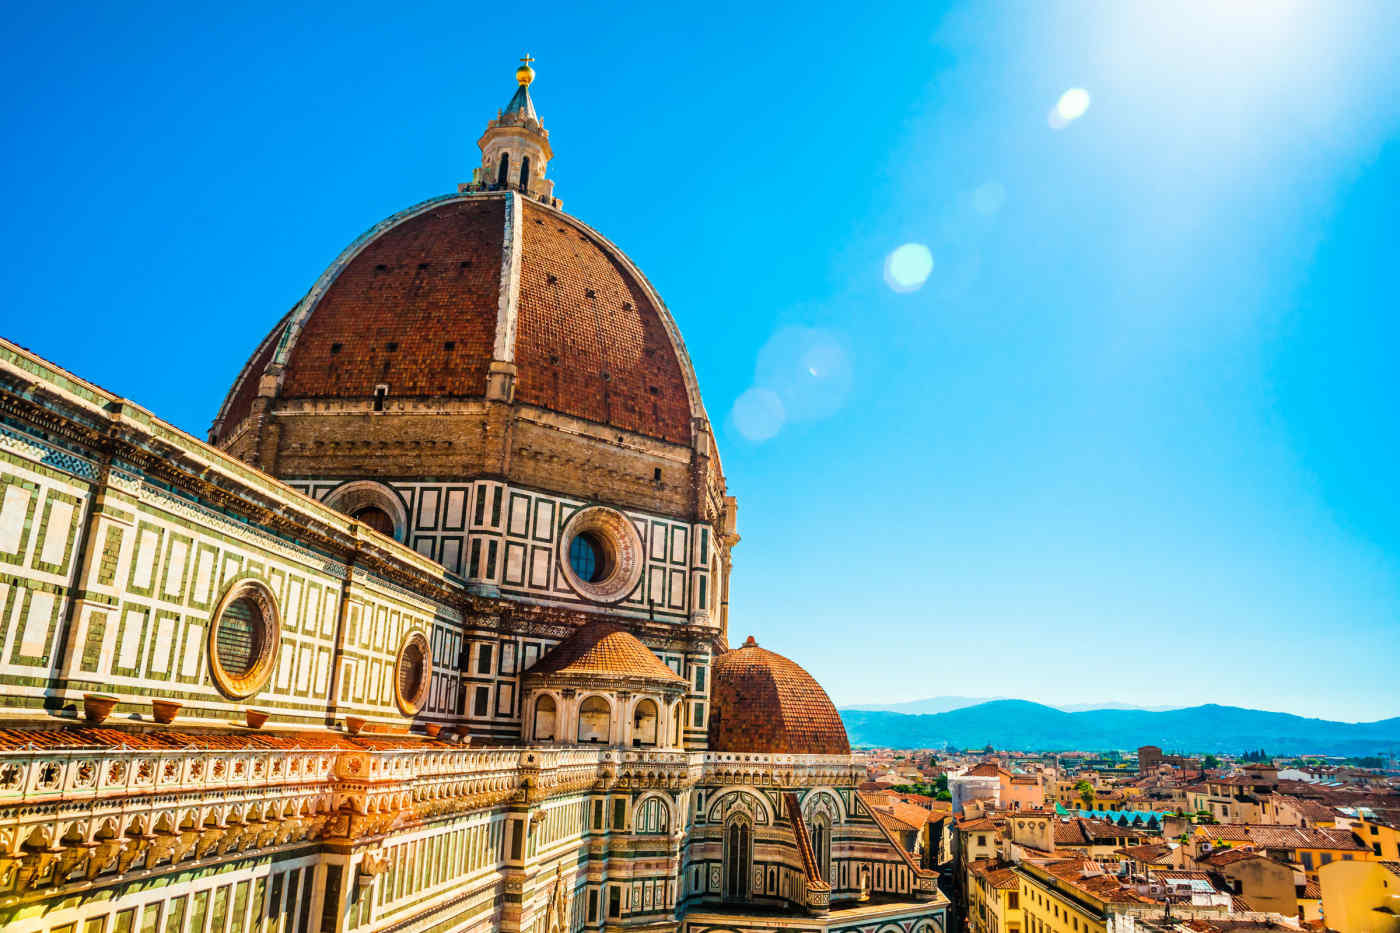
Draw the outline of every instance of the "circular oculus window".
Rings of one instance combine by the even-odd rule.
[[[395,698],[400,710],[407,716],[414,716],[425,703],[431,678],[432,667],[430,646],[423,633],[415,631],[406,636],[399,649],[395,664]]]
[[[643,567],[641,539],[634,525],[622,514],[610,508],[595,506],[579,510],[565,523],[561,539],[564,544],[560,562],[563,574],[571,587],[583,597],[600,602],[617,602],[632,592],[640,579]]]
[[[273,592],[260,580],[237,581],[226,592],[216,608],[210,630],[208,648],[211,674],[219,690],[231,699],[244,699],[261,690],[270,678],[276,663],[280,641],[280,617]]]

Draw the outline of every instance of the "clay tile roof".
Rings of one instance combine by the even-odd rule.
[[[276,325],[242,370],[220,411],[215,442],[223,441],[249,413],[263,375],[283,361],[278,398],[367,400],[384,384],[392,398],[479,398],[485,395],[488,366],[498,353],[497,322],[502,306],[516,309],[514,343],[507,349],[517,369],[515,401],[678,444],[691,443],[693,377],[669,315],[639,271],[617,248],[570,216],[522,197],[518,216],[508,206],[517,194],[456,195],[420,204],[382,222],[349,247],[292,313]],[[503,305],[503,277],[509,217],[519,218],[518,275],[505,277],[505,293],[516,297]]]
[[[594,621],[584,625],[553,648],[524,673],[528,676],[575,675],[609,681],[622,679],[639,680],[671,686],[683,687],[686,682],[660,660],[651,650],[620,625],[604,621]]]
[[[1247,842],[1253,841],[1250,832],[1251,827],[1243,824],[1198,824],[1195,831],[1208,838],[1217,840]]]
[[[930,822],[937,821],[943,817],[943,813],[936,813],[926,808],[897,799],[882,805],[882,808],[902,821],[914,827],[921,827]]]
[[[989,818],[983,817],[970,820],[965,820],[957,822],[957,829],[964,831],[988,831],[997,830],[1001,827],[997,822]]]
[[[287,398],[370,398],[378,384],[387,384],[394,396],[484,395],[497,322],[505,220],[503,197],[465,199],[442,204],[380,232],[337,273],[290,348],[281,394]],[[443,350],[447,340],[455,343],[452,352]]]
[[[1252,847],[1234,848],[1214,853],[1202,860],[1214,866],[1221,867],[1254,858],[1265,858],[1262,854]]]
[[[1055,822],[1054,827],[1054,841],[1056,845],[1088,845],[1090,840],[1078,819],[1065,822]]]
[[[986,879],[988,885],[994,889],[1005,890],[1017,889],[1019,885],[1019,877],[1012,868],[1001,863],[986,859],[981,859],[970,863],[969,868],[973,874]]]
[[[971,769],[967,773],[968,776],[974,776],[997,777],[1003,774],[1007,773],[994,763],[988,762],[984,762]]]
[[[888,809],[880,807],[871,807],[872,814],[892,832],[913,832],[919,828],[892,814]]]
[[[515,400],[686,445],[691,441],[691,411],[680,364],[659,311],[644,286],[618,253],[567,216],[525,200],[523,218],[519,313],[515,358],[519,369]]]
[[[1153,861],[1171,853],[1170,847],[1160,844],[1148,844],[1128,847],[1116,850],[1117,854],[1121,854],[1144,861]]]
[[[828,696],[811,675],[788,658],[760,648],[751,636],[742,647],[721,654],[714,658],[711,691],[712,704],[708,734],[709,749],[716,751],[792,754],[850,755],[850,748],[843,722]]]

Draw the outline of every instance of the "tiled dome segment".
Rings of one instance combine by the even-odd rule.
[[[680,364],[658,313],[642,287],[608,250],[566,216],[526,201],[523,213],[521,278],[515,360],[518,367],[517,401],[680,444],[690,443],[690,408]]]
[[[848,755],[850,750],[847,734],[836,708],[820,685],[802,667],[785,657],[758,647],[752,637],[742,646],[714,658],[708,741],[710,751],[786,754]]]
[[[377,385],[386,384],[393,397],[483,396],[492,352],[500,295],[500,281],[505,223],[503,197],[450,201],[392,227],[374,239],[340,272],[317,305],[291,350],[281,394],[287,398],[310,397],[371,398]]]
[[[533,675],[562,674],[583,674],[605,680],[619,678],[685,683],[649,649],[634,636],[617,624],[598,621],[586,624],[552,649],[525,673]]]

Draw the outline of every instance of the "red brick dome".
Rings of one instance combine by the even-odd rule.
[[[372,399],[381,390],[391,399],[483,398],[493,362],[516,367],[514,401],[679,444],[691,443],[691,418],[703,415],[693,373],[674,321],[645,278],[619,250],[586,225],[560,211],[512,192],[459,194],[431,200],[386,219],[351,244],[259,346],[230,391],[210,434],[216,444],[232,434],[274,380],[277,405]]]
[[[850,749],[847,735],[839,713],[823,689],[807,671],[786,657],[760,648],[751,635],[744,645],[715,657],[713,667],[708,743],[711,751],[791,754],[849,755]]]

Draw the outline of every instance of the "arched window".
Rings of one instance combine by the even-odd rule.
[[[519,183],[521,190],[528,192],[530,175],[530,160],[528,156],[522,157],[519,179]]]
[[[499,164],[497,185],[503,187],[509,183],[509,157],[508,153],[502,153]]]
[[[817,869],[822,880],[829,880],[830,874],[830,867],[831,829],[825,815],[818,815],[809,826],[809,835]]]
[[[632,738],[632,746],[637,747],[655,747],[658,743],[658,727],[659,717],[656,703],[649,699],[644,699],[638,703],[634,710]]]
[[[536,703],[533,733],[535,741],[552,741],[555,737],[556,711],[556,705],[552,697],[544,695],[539,697]]]
[[[634,829],[636,833],[645,834],[664,834],[668,832],[669,826],[669,811],[664,801],[657,797],[651,797],[644,801],[638,811],[635,822]]]
[[[753,830],[751,824],[745,819],[737,819],[726,825],[723,848],[724,884],[723,896],[726,900],[745,901],[749,898],[752,863]]]
[[[609,740],[611,711],[607,702],[603,697],[594,695],[584,700],[579,709],[577,739],[578,743],[606,744]]]
[[[374,530],[392,538],[395,531],[393,518],[383,509],[376,506],[368,506],[353,513],[351,517],[363,523]]]

